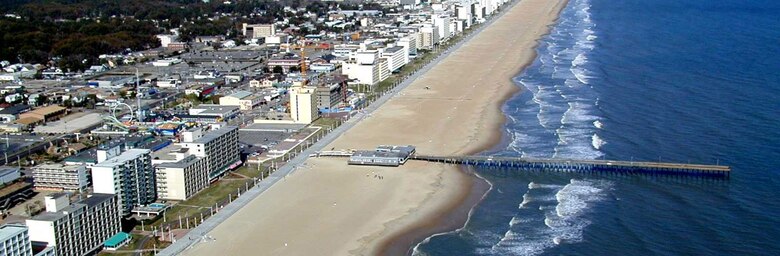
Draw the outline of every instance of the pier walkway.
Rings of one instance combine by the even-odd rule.
[[[547,171],[581,173],[600,173],[629,175],[633,174],[654,175],[691,176],[722,178],[730,178],[730,166],[652,162],[619,161],[603,160],[546,159],[511,157],[477,156],[453,156],[449,157],[437,156],[413,155],[409,160],[416,160],[452,164],[513,169],[528,171]]]

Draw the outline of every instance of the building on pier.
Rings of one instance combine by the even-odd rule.
[[[348,164],[353,165],[363,165],[386,166],[399,166],[404,164],[409,158],[415,154],[416,149],[413,145],[401,146],[380,145],[374,151],[367,150],[355,151],[350,157]]]

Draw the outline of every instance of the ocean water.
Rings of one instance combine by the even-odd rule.
[[[532,65],[514,79],[517,85],[527,89],[506,103],[508,146],[485,154],[517,156],[684,162],[731,165],[734,172],[727,181],[641,177],[584,176],[548,173],[523,173],[492,170],[477,170],[494,188],[474,210],[464,229],[431,237],[414,248],[415,254],[426,255],[780,255],[780,176],[780,1],[772,0],[571,0],[551,32],[537,48],[538,57]]]

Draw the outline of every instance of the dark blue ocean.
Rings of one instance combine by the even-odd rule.
[[[734,169],[731,178],[725,181],[644,177],[581,176],[561,174],[530,174],[477,170],[494,187],[473,212],[464,229],[430,237],[415,248],[415,254],[429,255],[780,255],[780,0],[571,0],[553,29],[537,49],[538,57],[531,66],[515,78],[516,84],[527,89],[507,102],[503,109],[509,119],[506,128],[508,145],[485,154],[519,156],[683,162],[730,165]]]

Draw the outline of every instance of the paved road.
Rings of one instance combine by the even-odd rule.
[[[368,107],[361,111],[352,118],[345,122],[307,149],[292,159],[287,163],[234,201],[226,206],[216,214],[192,230],[184,237],[163,250],[157,255],[175,255],[184,251],[199,243],[219,242],[208,236],[208,233],[247,204],[267,190],[277,182],[294,173],[296,169],[308,159],[310,155],[322,150],[345,132],[353,127],[359,122],[368,116],[374,111],[393,97],[400,91],[407,87],[418,78],[426,73],[438,63],[493,23],[499,17],[504,15],[506,10],[510,9],[517,1],[502,9],[502,13],[485,23],[477,30],[450,48],[445,50],[436,58],[411,75],[396,87],[379,98]]]

